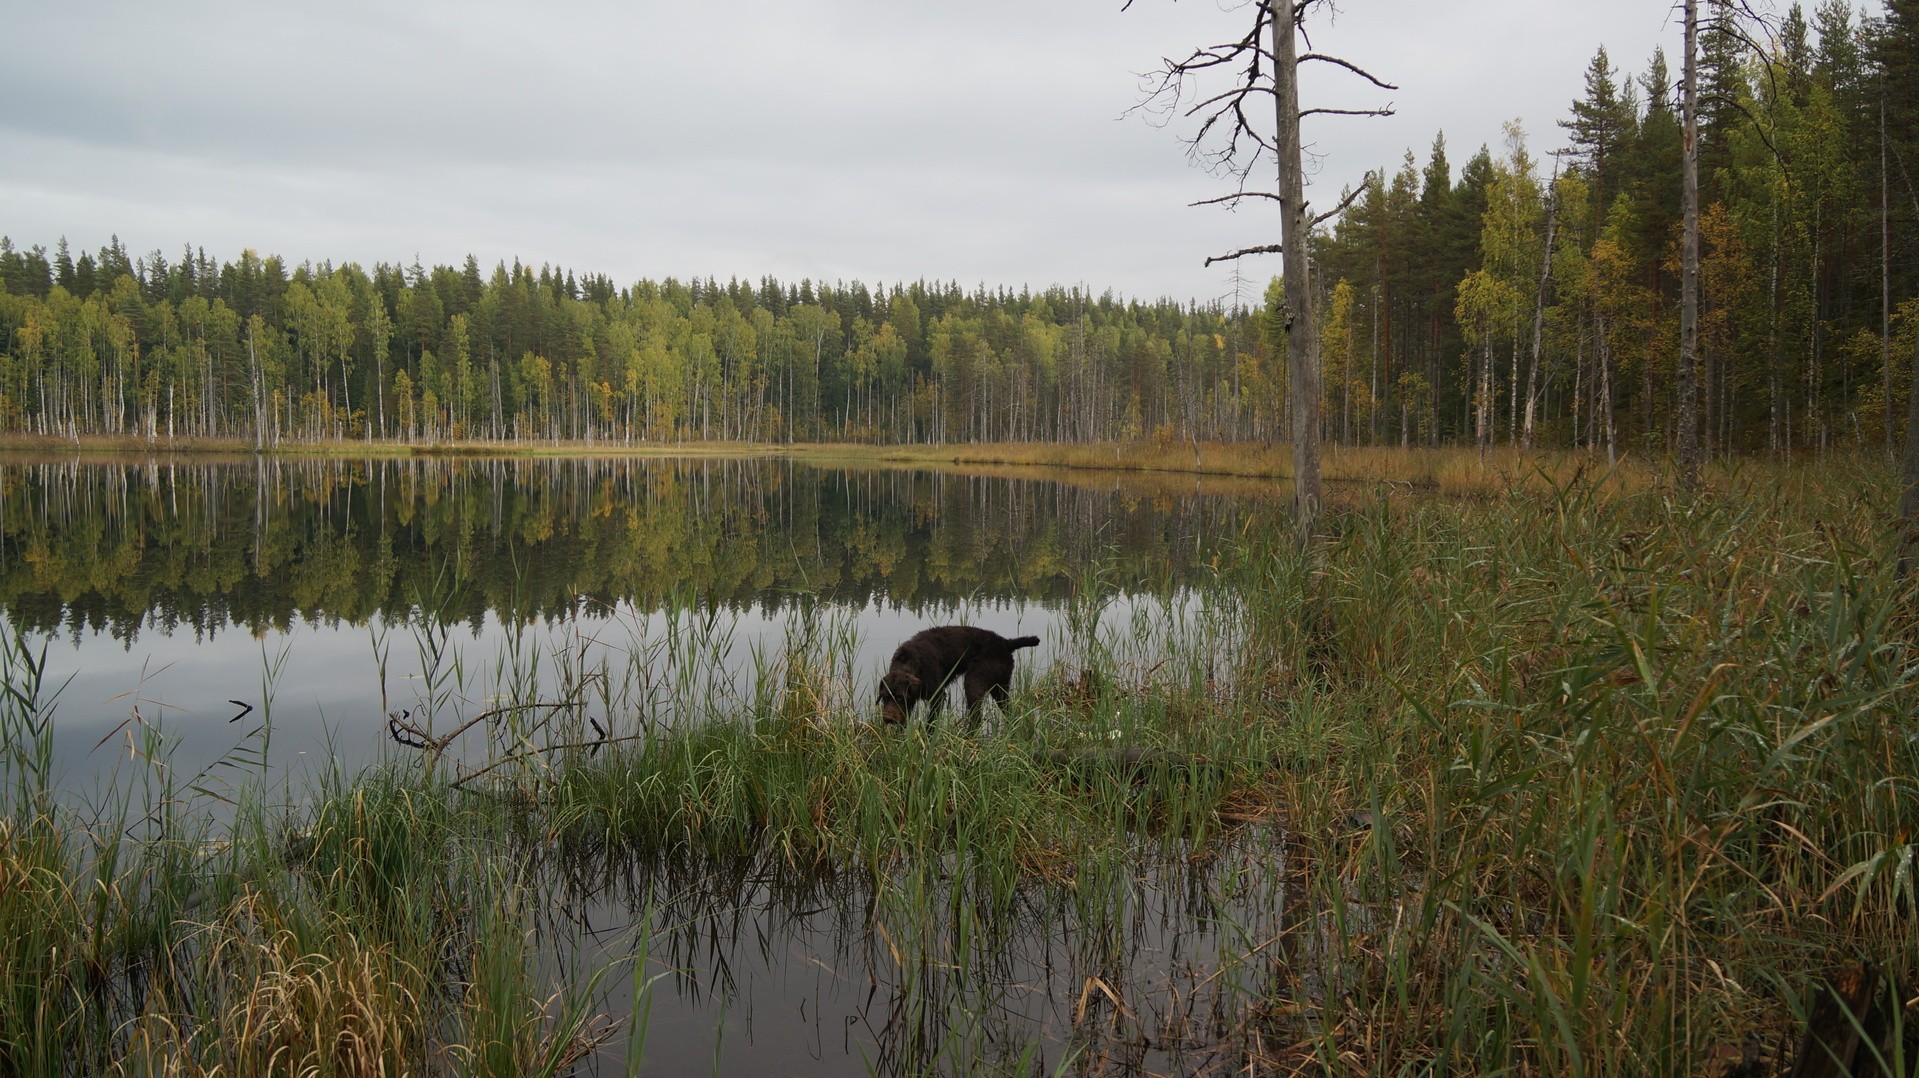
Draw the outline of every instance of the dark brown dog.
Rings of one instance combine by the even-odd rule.
[[[917,703],[927,701],[929,722],[938,716],[950,683],[963,675],[968,714],[976,718],[983,699],[990,694],[1003,708],[1015,662],[1014,651],[1040,644],[1039,636],[1006,638],[988,630],[965,626],[942,626],[921,631],[900,645],[893,654],[888,671],[879,684],[878,701],[884,722],[903,723]]]

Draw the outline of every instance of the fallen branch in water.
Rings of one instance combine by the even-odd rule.
[[[430,774],[453,741],[476,726],[512,714],[529,711],[560,711],[579,707],[584,704],[577,693],[602,674],[594,673],[583,678],[572,699],[555,702],[533,702],[507,705],[483,712],[461,723],[448,733],[436,737],[429,730],[410,719],[411,709],[389,714],[388,730],[390,738],[399,744],[428,752],[426,768]],[[597,722],[589,717],[596,731],[601,733],[600,743],[606,742],[604,731]]]
[[[595,753],[605,745],[644,740],[651,736],[646,734],[634,734],[614,738],[602,737],[593,741],[565,743],[524,749],[496,760],[477,770],[463,775],[451,782],[452,788],[460,789],[466,784],[510,763],[531,759],[548,753],[569,750],[588,749]]]

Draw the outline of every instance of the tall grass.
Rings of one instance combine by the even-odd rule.
[[[0,762],[0,1074],[554,1074],[585,1053],[599,1036],[583,1001],[592,981],[557,991],[530,983],[535,960],[521,928],[526,882],[496,870],[515,843],[511,817],[491,802],[469,803],[416,764],[349,777],[326,773],[304,799],[265,786],[263,771],[230,803],[214,804],[211,784],[172,778],[163,732],[144,726],[134,740],[136,768],[102,804],[89,807],[52,785],[49,765],[57,691],[41,683],[42,658],[13,638],[1,640]],[[228,819],[218,839],[208,834],[216,815]]]
[[[1325,547],[1252,549],[1204,609],[1232,620],[1231,629],[1186,639],[1163,624],[1141,627],[1162,661],[1120,682],[1109,676],[1114,651],[1094,637],[990,739],[940,727],[897,738],[839,725],[792,736],[736,724],[685,732],[570,775],[555,802],[565,826],[602,843],[735,850],[772,846],[794,861],[909,866],[930,866],[1004,896],[1031,879],[1071,880],[1096,900],[1137,853],[1133,835],[1179,836],[1198,845],[1239,814],[1283,812],[1305,883],[1297,931],[1309,937],[1278,1000],[1293,1051],[1329,1070],[1500,1069],[1538,1073],[1684,1072],[1754,1038],[1775,1061],[1787,1058],[1820,977],[1863,958],[1891,965],[1907,985],[1915,968],[1913,825],[1919,821],[1911,585],[1895,577],[1892,520],[1868,478],[1836,472],[1807,485],[1769,473],[1724,476],[1721,490],[1697,499],[1550,474],[1486,502],[1381,499],[1332,516]],[[1058,766],[1091,733],[1166,752],[1120,774],[1098,753]],[[1222,677],[1216,649],[1231,643],[1242,650]]]
[[[1866,957],[1887,964],[1908,987],[1919,964],[1912,871],[1919,804],[1912,585],[1895,577],[1894,533],[1882,493],[1855,478],[1814,492],[1785,490],[1761,477],[1695,501],[1655,491],[1613,498],[1583,484],[1481,507],[1379,505],[1341,518],[1322,570],[1293,597],[1298,607],[1254,611],[1282,664],[1304,669],[1347,714],[1344,751],[1315,753],[1284,782],[1329,950],[1310,1040],[1321,1065],[1558,1073],[1697,1073],[1710,1052],[1756,1035],[1775,1059],[1784,1057],[1818,976]],[[1339,825],[1353,812],[1373,821],[1359,832]]]

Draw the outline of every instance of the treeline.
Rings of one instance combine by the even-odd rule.
[[[1092,441],[1139,438],[1269,440],[1284,436],[1283,329],[1269,313],[1161,301],[1150,305],[1058,287],[1039,293],[939,285],[664,279],[618,287],[605,276],[526,266],[311,265],[248,253],[223,264],[198,251],[130,258],[117,239],[93,254],[0,244],[0,432],[243,437],[264,445],[292,439],[659,441],[667,440]],[[1659,53],[1640,77],[1624,77],[1601,49],[1563,126],[1570,149],[1545,165],[1515,125],[1497,155],[1483,147],[1454,176],[1441,135],[1426,161],[1376,173],[1313,251],[1320,313],[1324,437],[1344,444],[1478,441],[1663,452],[1673,441],[1678,344],[1681,136],[1672,69]],[[1768,29],[1711,0],[1702,53],[1702,436],[1717,451],[1893,445],[1908,389],[1919,316],[1919,0],[1891,0],[1881,15],[1861,20],[1844,0],[1825,0],[1809,20],[1798,5]]]
[[[1422,167],[1410,152],[1396,173],[1376,172],[1318,249],[1327,435],[1346,442],[1479,440],[1664,452],[1674,437],[1679,326],[1682,136],[1673,69],[1659,52],[1637,79],[1621,75],[1602,48],[1586,70],[1584,94],[1560,123],[1569,149],[1549,162],[1536,158],[1515,126],[1497,155],[1484,147],[1452,177],[1442,137]],[[1919,194],[1919,1],[1894,0],[1880,17],[1860,20],[1844,0],[1825,0],[1810,18],[1796,4],[1770,29],[1744,22],[1720,2],[1707,2],[1700,64],[1701,314],[1702,437],[1718,451],[1891,445],[1903,424],[1919,310]]]
[[[618,287],[604,276],[499,264],[486,276],[471,256],[462,267],[288,265],[250,252],[224,264],[191,249],[171,263],[159,251],[132,260],[117,239],[95,254],[0,245],[0,430],[48,434],[244,437],[266,445],[289,439],[550,440],[633,443],[665,440],[1072,441],[1171,433],[1215,439],[1268,438],[1276,431],[1272,363],[1251,314],[1163,302],[1148,305],[1058,287],[1039,294],[916,283],[898,286],[665,279]]]

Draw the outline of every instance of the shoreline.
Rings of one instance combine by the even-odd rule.
[[[248,457],[360,459],[458,458],[580,459],[783,458],[824,464],[959,470],[1018,469],[1288,482],[1292,475],[1290,443],[1179,442],[1160,440],[1088,443],[973,443],[940,445],[821,442],[779,444],[707,441],[632,444],[463,441],[431,444],[390,441],[285,442],[262,448],[242,439],[83,436],[78,439],[18,434],[0,436],[0,460],[106,460],[148,457]],[[1492,494],[1519,488],[1546,489],[1589,478],[1628,490],[1656,484],[1668,469],[1630,456],[1609,467],[1600,454],[1583,451],[1499,449],[1483,454],[1472,448],[1327,447],[1322,450],[1323,479],[1332,483],[1381,484],[1439,491]],[[1718,462],[1718,471],[1736,471],[1750,463],[1745,457]]]

